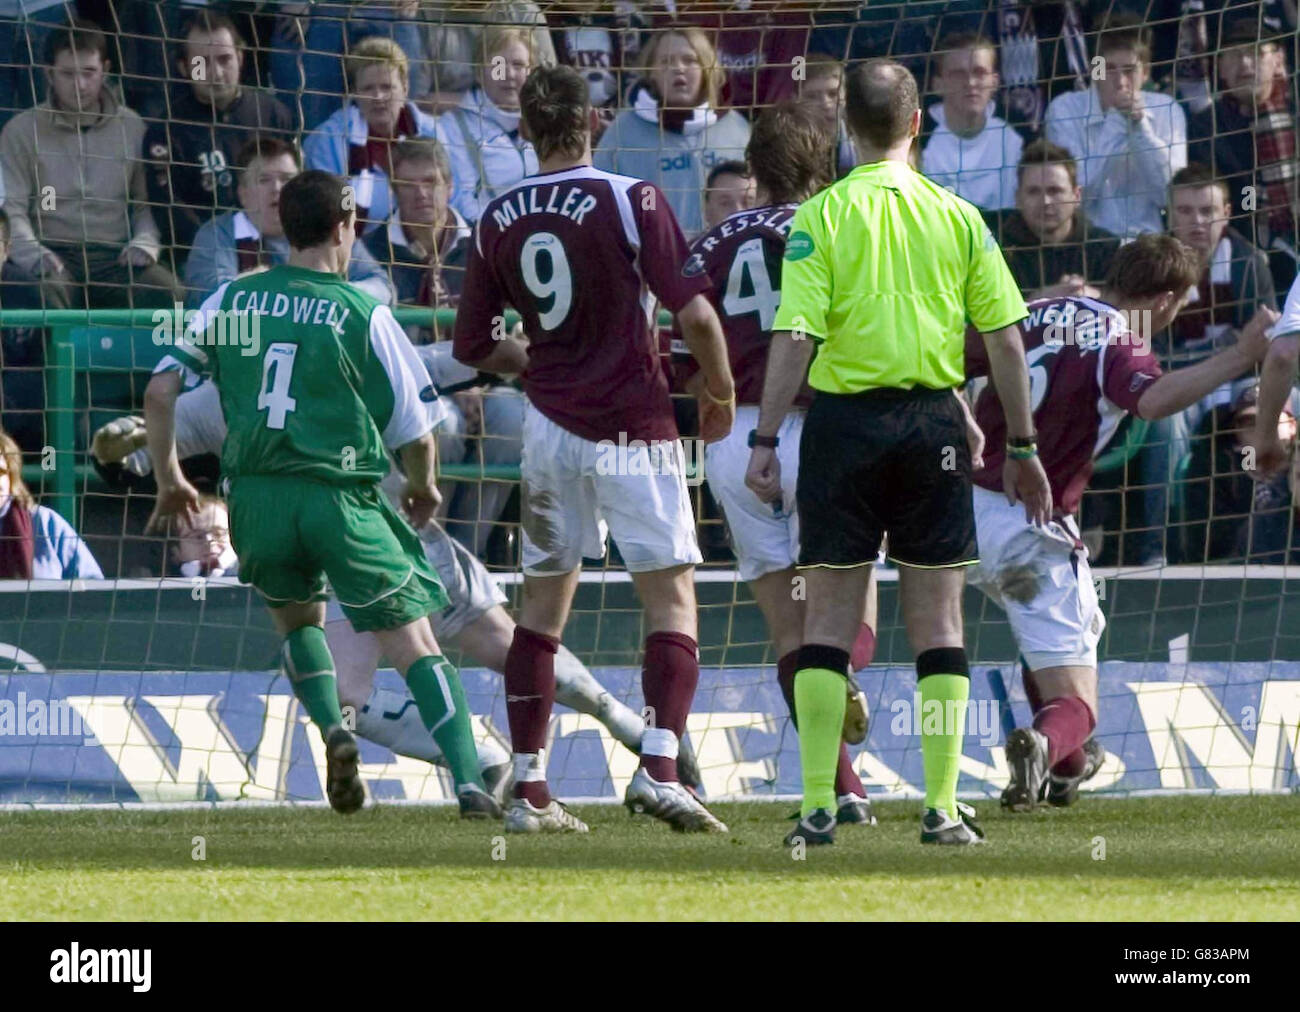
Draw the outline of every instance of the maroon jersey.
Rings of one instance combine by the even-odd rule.
[[[782,204],[736,211],[693,242],[682,274],[708,278],[708,295],[722,322],[739,404],[760,404],[773,323],[780,300],[781,265],[790,226],[798,204]],[[699,368],[679,336],[673,342],[674,357],[684,381]],[[812,388],[805,387],[795,405],[805,407],[811,402]]]
[[[521,315],[529,342],[529,363],[522,377],[524,391],[535,408],[559,426],[588,440],[676,439],[678,435],[658,346],[655,297],[674,314],[708,288],[706,279],[681,275],[688,247],[664,194],[651,183],[583,166],[529,177],[488,205],[479,221],[455,321],[454,356],[464,363],[475,363],[491,354],[507,303]]]
[[[1072,297],[1031,301],[1029,315],[1021,324],[1031,387],[1031,403],[1041,461],[1048,476],[1057,511],[1074,514],[1091,475],[1094,459],[1111,439],[1125,414],[1136,411],[1141,395],[1162,375],[1149,346],[1141,346],[1128,328],[1124,316],[1112,306],[1094,299]],[[1006,437],[1004,410],[991,383],[982,388],[975,403],[975,418],[986,436],[985,468],[974,475],[975,484],[993,491],[1001,491]],[[988,377],[989,365],[982,337],[971,329],[966,340],[966,377]]]

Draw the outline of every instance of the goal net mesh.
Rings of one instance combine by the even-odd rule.
[[[205,575],[202,560],[222,517],[186,538],[143,533],[154,502],[152,478],[95,442],[104,425],[141,413],[144,389],[177,309],[216,287],[204,262],[218,222],[239,271],[265,263],[273,242],[256,249],[259,194],[235,161],[249,137],[278,132],[301,150],[308,166],[372,177],[366,118],[400,86],[410,103],[401,129],[439,138],[452,157],[451,203],[465,218],[518,168],[501,168],[501,146],[519,156],[523,142],[484,122],[481,97],[511,74],[511,60],[571,62],[587,76],[601,132],[615,131],[656,69],[645,65],[677,33],[696,54],[718,125],[731,116],[730,148],[666,138],[658,148],[630,145],[597,154],[620,171],[657,178],[691,234],[711,215],[710,169],[742,156],[748,121],[866,58],[892,56],[915,73],[926,113],[916,164],[924,171],[929,144],[958,187],[989,194],[988,214],[1027,294],[1067,282],[1049,245],[1026,251],[1015,161],[989,167],[987,150],[940,129],[945,100],[958,105],[962,87],[989,87],[989,127],[1024,145],[1047,135],[1051,101],[1101,84],[1108,66],[1097,45],[1107,17],[1134,17],[1145,26],[1148,107],[1173,97],[1186,125],[1168,149],[1172,172],[1200,153],[1228,188],[1229,252],[1213,262],[1181,329],[1157,346],[1165,369],[1187,367],[1199,348],[1223,346],[1264,303],[1280,308],[1296,264],[1294,223],[1297,91],[1294,25],[1271,23],[1273,5],[1227,5],[1256,19],[1253,41],[1213,13],[1166,14],[1171,4],[733,2],[218,4],[196,26],[180,4],[132,4],[128,19],[99,25],[107,48],[105,94],[139,114],[137,160],[85,150],[86,195],[59,191],[57,163],[25,109],[61,97],[44,55],[62,7],[0,23],[0,108],[9,258],[0,287],[4,424],[35,502],[71,522],[96,571],[67,542],[46,545],[52,568],[0,581],[0,653],[13,671],[0,675],[0,804],[320,802],[323,748],[276,665],[278,642],[257,596],[230,577]],[[1108,626],[1101,643],[1099,740],[1109,757],[1088,788],[1102,792],[1296,790],[1300,727],[1300,600],[1293,465],[1273,483],[1253,484],[1246,469],[1252,377],[1243,377],[1168,424],[1125,423],[1100,460],[1080,516]],[[699,570],[701,680],[687,730],[710,798],[767,798],[799,794],[798,752],[761,615],[735,569],[726,524],[705,482],[690,486],[705,563]],[[519,582],[518,433],[463,392],[454,395],[464,428],[441,442],[448,529],[488,565],[515,604]],[[914,797],[923,789],[914,672],[898,606],[896,572],[879,568],[878,652],[859,679],[871,703],[872,732],[853,760],[872,796]],[[968,587],[964,605],[973,684],[960,792],[994,798],[1006,782],[1005,731],[1030,720],[1015,648],[1002,610]],[[616,697],[639,711],[644,619],[616,549],[587,563],[564,641]],[[563,798],[619,799],[636,762],[594,719],[556,707],[548,756],[552,788]],[[393,286],[399,319],[421,346],[449,337],[446,314],[435,325],[429,306],[454,310],[454,287],[419,265],[408,291],[392,257],[376,256],[371,283]],[[1227,169],[1236,144],[1229,92],[1247,62],[1276,68],[1268,122],[1278,143],[1249,149],[1256,170]],[[440,768],[363,743],[364,777],[377,800],[437,801],[452,797]],[[130,233],[174,282],[114,275],[100,254],[114,225],[71,205],[112,199],[115,186]],[[504,741],[507,723],[501,677],[457,653],[480,735]],[[1099,283],[1107,254],[1104,236],[1086,222],[1087,193],[1078,209],[1087,285]],[[372,38],[392,40],[393,77],[357,63],[348,56]],[[944,62],[979,36],[992,43],[996,80],[979,80],[979,60]],[[236,115],[201,117],[232,72],[222,51],[235,51]],[[200,488],[216,494],[219,462],[210,454],[185,461]],[[1168,179],[1132,179],[1132,190],[1164,208]],[[689,439],[695,423],[692,401],[677,391],[678,422]],[[89,230],[85,243],[68,240],[72,217]],[[400,691],[400,678],[383,668],[376,683]],[[1284,435],[1293,439],[1295,403],[1283,417]]]

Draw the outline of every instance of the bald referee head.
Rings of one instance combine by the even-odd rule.
[[[846,81],[846,123],[859,153],[861,162],[877,161],[899,145],[910,149],[911,141],[920,133],[921,113],[916,82],[910,71],[899,63],[884,59],[872,59],[849,71]]]
[[[776,501],[785,482],[794,484],[800,531],[800,567],[806,578],[805,622],[795,687],[805,791],[802,818],[789,840],[828,842],[834,831],[834,776],[845,713],[849,652],[862,619],[871,567],[887,534],[889,556],[899,567],[902,610],[915,659],[923,706],[963,715],[970,687],[960,604],[965,567],[978,562],[965,406],[954,390],[963,384],[966,322],[984,334],[994,382],[1002,394],[1009,434],[1004,487],[1023,500],[1031,521],[1049,521],[1052,499],[1032,430],[1028,377],[1018,324],[1028,313],[1000,250],[975,207],[912,170],[907,153],[921,123],[917,87],[908,69],[890,60],[870,60],[849,73],[846,84],[846,118],[862,164],[798,207],[787,241],[762,403],[746,483],[760,500]],[[923,723],[922,748],[927,782],[921,841],[956,844],[977,843],[983,834],[955,803],[964,721],[947,720],[941,729]],[[776,435],[805,377],[818,392],[803,424],[797,483],[780,472]]]

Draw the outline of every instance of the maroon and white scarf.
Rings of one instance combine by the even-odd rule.
[[[377,137],[371,134],[364,118],[355,106],[349,106],[349,137],[348,172],[357,195],[357,222],[367,219],[372,193],[371,177],[376,173],[391,175],[390,153],[392,144],[418,134],[418,124],[412,107],[409,103],[400,110],[393,137]]]
[[[34,535],[31,513],[21,502],[11,497],[7,508],[0,520],[0,579],[13,580],[30,580],[33,574],[34,554]]]

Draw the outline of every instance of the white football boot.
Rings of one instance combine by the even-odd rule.
[[[624,803],[632,814],[648,814],[668,823],[675,830],[682,832],[728,833],[727,826],[710,813],[701,802],[678,782],[661,783],[653,779],[644,768],[638,767],[626,791]]]
[[[511,802],[505,816],[504,825],[505,832],[520,833],[544,833],[560,832],[589,833],[589,827],[557,801],[553,800],[543,809],[535,808],[527,799],[515,798]]]

